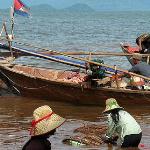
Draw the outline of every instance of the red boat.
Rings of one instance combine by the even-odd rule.
[[[121,43],[120,45],[122,49],[122,51],[126,54],[141,53],[139,51],[139,47],[138,46],[134,46],[134,47],[129,44],[125,44]],[[150,58],[150,54],[141,54],[143,57],[143,61],[148,62],[150,65],[149,56]],[[126,56],[131,65],[134,65],[132,58],[132,55],[128,55]]]

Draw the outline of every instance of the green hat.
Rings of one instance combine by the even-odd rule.
[[[106,100],[106,107],[104,111],[102,112],[105,113],[106,113],[111,110],[117,109],[120,108],[118,109],[123,109],[123,107],[120,107],[117,102],[116,99],[112,98],[110,98]]]

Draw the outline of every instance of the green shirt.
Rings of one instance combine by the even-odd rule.
[[[134,134],[138,134],[142,131],[139,124],[136,121],[129,113],[123,110],[120,110],[119,113],[119,120],[117,124],[114,123],[110,114],[108,116],[108,130],[106,135],[109,137],[110,137],[114,134],[116,134],[120,137],[119,138],[117,142],[120,146],[123,143],[124,139],[125,136],[127,135]]]

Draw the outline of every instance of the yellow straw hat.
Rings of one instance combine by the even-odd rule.
[[[33,115],[34,120],[32,122],[32,126],[30,132],[31,136],[33,136],[42,135],[47,133],[57,128],[62,125],[65,121],[65,118],[60,117],[59,115],[55,114],[49,106],[45,105],[43,106],[42,106],[34,110]]]
[[[118,108],[123,109],[123,107],[120,107],[117,102],[116,99],[112,98],[110,98],[106,100],[106,107],[104,111],[102,112],[105,113],[111,110],[118,109]]]

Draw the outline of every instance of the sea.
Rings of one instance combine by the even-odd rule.
[[[82,51],[91,52],[95,52],[99,51],[104,52],[122,52],[120,46],[121,42],[130,44],[136,47],[135,41],[137,37],[143,33],[150,32],[150,12],[146,11],[134,12],[136,11],[125,12],[121,11],[117,12],[76,12],[60,12],[32,11],[30,17],[28,18],[15,15],[14,22],[15,22],[14,29],[15,41],[20,41],[17,46],[24,47],[23,43],[28,43],[33,46],[39,47],[51,50],[66,51],[73,51],[77,52]],[[51,99],[47,100],[41,99],[34,99],[8,95],[0,97],[0,150],[20,150],[30,137],[29,130],[31,123],[33,111],[38,107],[44,105],[48,105],[57,113],[68,120],[57,130],[56,134],[49,139],[52,144],[52,149],[57,150],[68,150],[81,149],[85,150],[87,149],[94,150],[98,149],[107,150],[113,150],[118,149],[118,147],[105,144],[99,147],[75,147],[66,145],[62,143],[62,140],[73,135],[73,130],[86,124],[106,124],[106,121],[103,117],[102,112],[105,108],[100,105],[95,107],[85,106],[77,106],[72,104],[59,102],[55,102]],[[134,116],[141,126],[143,133],[141,144],[139,149],[143,149],[150,150],[150,106],[131,106],[130,104],[124,108]],[[16,60],[16,63],[53,68],[67,69],[71,67],[62,64],[51,62],[37,58],[24,56]],[[125,57],[95,56],[105,61],[103,63],[110,65],[115,65],[120,68],[129,69],[131,66]],[[6,22],[8,33],[11,27],[9,13],[8,11],[1,11],[0,16],[0,25],[4,21]],[[96,58],[92,55],[92,59]],[[28,47],[32,49],[34,47]],[[35,50],[40,50],[40,48]]]

